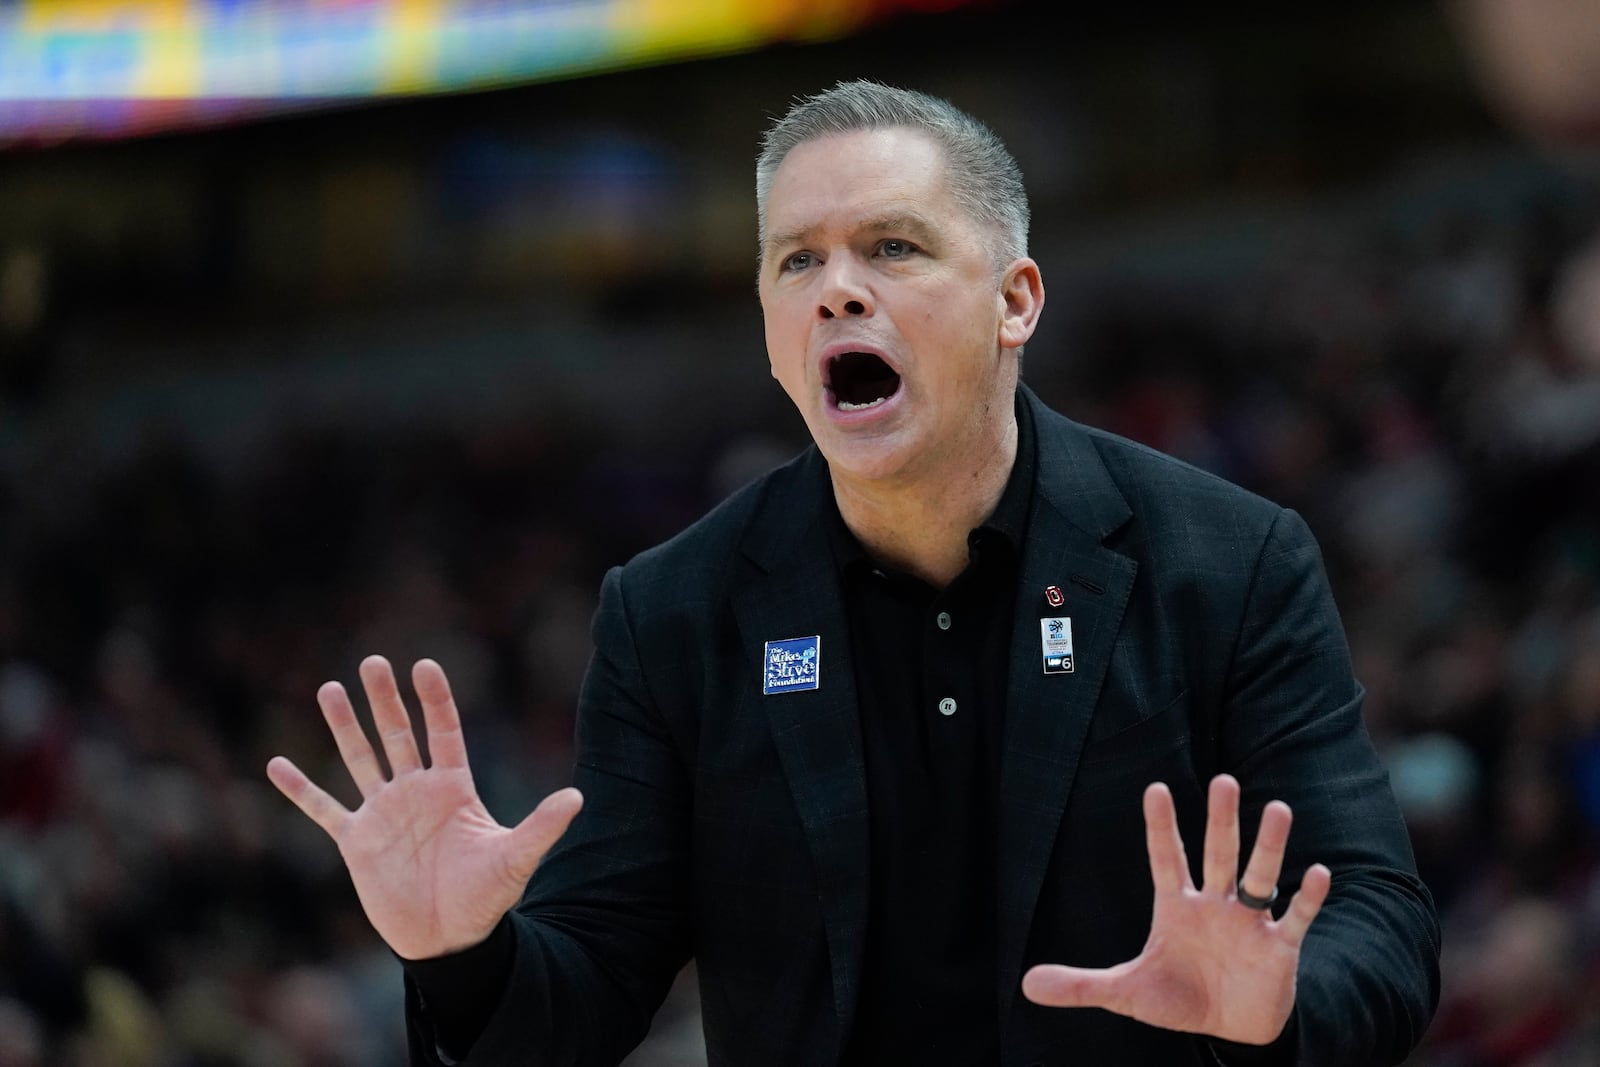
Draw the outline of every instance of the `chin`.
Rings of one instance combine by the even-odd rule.
[[[834,440],[825,445],[819,441],[819,448],[833,472],[863,481],[882,482],[893,480],[907,468],[907,451],[903,444],[877,441],[848,440],[842,441]]]

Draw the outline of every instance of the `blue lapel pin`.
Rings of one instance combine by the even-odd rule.
[[[820,635],[772,641],[766,642],[763,657],[763,695],[769,695],[818,689],[820,684]]]

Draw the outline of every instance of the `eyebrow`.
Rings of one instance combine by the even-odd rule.
[[[914,212],[900,212],[872,217],[853,224],[854,231],[860,233],[905,233],[926,244],[933,244],[936,230],[926,217]],[[819,223],[784,231],[769,237],[766,250],[768,254],[777,249],[791,245],[808,243],[823,226]]]

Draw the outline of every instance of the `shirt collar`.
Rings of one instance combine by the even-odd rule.
[[[1018,433],[1016,456],[1005,488],[994,512],[973,534],[991,531],[1003,537],[1012,548],[1020,551],[1025,536],[1031,505],[1037,460],[1036,434],[1031,407],[1019,391],[1015,394],[1014,405]]]

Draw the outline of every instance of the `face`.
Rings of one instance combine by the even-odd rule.
[[[834,135],[801,144],[790,152],[776,173],[767,204],[767,246],[763,249],[759,287],[772,372],[796,406],[835,475],[882,483],[941,476],[996,445],[1010,424],[1017,369],[1015,352],[1031,334],[1044,296],[1037,267],[1024,258],[997,272],[981,228],[958,206],[947,185],[942,149],[920,132],[892,129]]]

